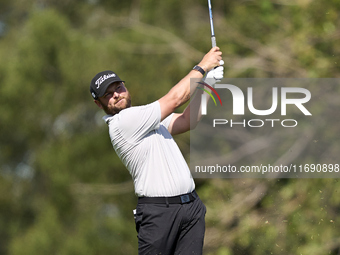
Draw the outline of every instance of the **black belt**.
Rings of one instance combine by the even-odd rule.
[[[170,197],[139,197],[138,199],[138,203],[145,204],[183,204],[191,202],[195,200],[198,196],[195,190],[193,192],[181,195]]]

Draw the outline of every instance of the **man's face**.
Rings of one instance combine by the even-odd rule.
[[[95,103],[101,108],[109,115],[113,115],[120,112],[122,110],[127,108],[131,106],[131,97],[123,82],[115,82],[108,87],[104,95],[97,100],[95,100]]]

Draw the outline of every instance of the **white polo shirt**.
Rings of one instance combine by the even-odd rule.
[[[161,122],[161,112],[159,102],[157,101],[147,105],[128,108],[113,116],[105,116],[104,119],[109,127],[109,132],[112,144],[117,154],[129,171],[134,181],[135,193],[139,196],[155,197],[160,196],[174,196],[194,191],[195,185],[187,164],[181,152],[170,133],[167,129],[173,115],[173,113]]]

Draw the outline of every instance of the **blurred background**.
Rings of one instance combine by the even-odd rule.
[[[137,203],[130,175],[115,154],[109,139],[107,126],[101,118],[105,114],[94,104],[89,91],[90,80],[97,72],[110,69],[118,73],[131,92],[133,105],[150,103],[161,97],[197,64],[211,47],[208,7],[206,0],[169,0],[165,1],[147,0],[0,0],[0,250],[0,254],[18,255],[37,254],[87,255],[98,254],[137,254],[137,240],[132,211]],[[207,226],[204,251],[207,255],[276,254],[340,254],[340,185],[338,179],[216,179],[196,179],[197,190],[207,207]],[[212,0],[212,4],[217,45],[222,49],[225,63],[225,77],[236,78],[339,78],[340,65],[340,0]],[[331,142],[327,147],[335,155],[340,152],[338,112],[339,102],[336,94],[330,93],[333,97],[326,113],[332,114],[332,123],[323,125]],[[185,157],[189,160],[190,134],[175,137]],[[312,142],[317,142],[317,129]]]

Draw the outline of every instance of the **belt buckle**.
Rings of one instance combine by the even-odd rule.
[[[188,194],[184,195],[181,195],[180,198],[182,203],[186,203],[190,202],[190,198]]]

